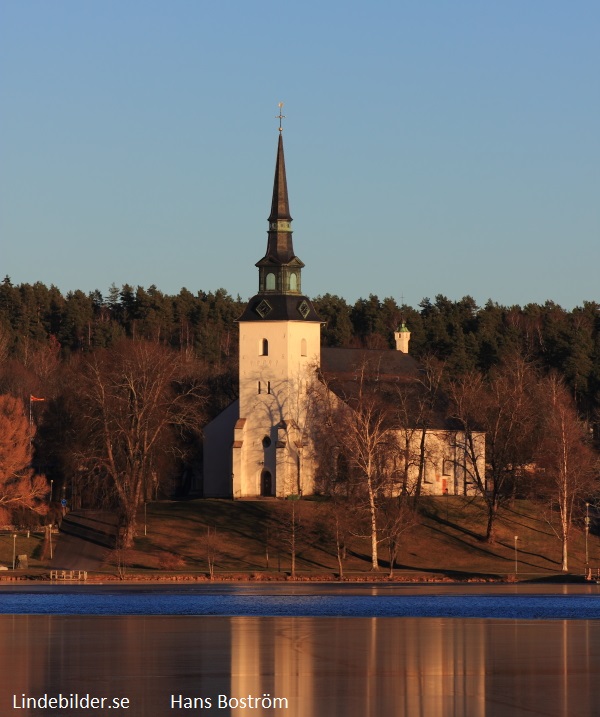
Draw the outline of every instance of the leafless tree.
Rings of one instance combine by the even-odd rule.
[[[420,497],[428,458],[427,435],[434,422],[434,416],[442,382],[444,365],[431,358],[423,361],[424,371],[418,376],[394,385],[392,404],[394,408],[398,440],[401,485],[398,491],[406,495],[412,493],[415,507]],[[413,486],[411,483],[410,475],[416,468],[417,478]]]
[[[402,535],[416,526],[419,522],[417,513],[406,494],[399,495],[381,500],[379,507],[379,519],[381,539],[387,544],[389,559],[389,577],[393,577],[395,567],[401,542]]]
[[[177,435],[197,430],[202,406],[205,399],[203,383],[195,373],[195,367],[186,362],[179,354],[158,344],[141,341],[122,340],[111,349],[97,352],[83,361],[79,391],[81,417],[80,428],[85,437],[76,446],[79,450],[78,461],[90,473],[107,483],[121,512],[124,528],[124,548],[131,545],[135,534],[137,511],[154,479],[161,453],[177,444]]]
[[[539,446],[536,464],[539,470],[539,478],[549,492],[550,498],[558,503],[559,519],[559,527],[557,533],[562,545],[562,571],[568,571],[568,546],[575,513],[578,505],[598,493],[600,464],[598,456],[592,448],[589,435],[577,414],[573,399],[561,380],[555,375],[550,375],[541,382],[541,407],[543,417],[543,436]]]
[[[0,520],[7,522],[16,510],[23,509],[43,515],[47,512],[48,483],[43,476],[35,475],[31,468],[33,429],[29,424],[22,400],[9,395],[0,395]]]
[[[357,373],[357,378],[352,391],[347,393],[342,400],[338,399],[332,391],[325,392],[329,408],[325,426],[332,436],[338,451],[343,457],[349,468],[349,480],[354,483],[353,492],[354,498],[362,501],[367,513],[368,531],[371,547],[371,561],[373,570],[379,570],[378,551],[379,538],[378,529],[378,504],[379,498],[389,481],[393,465],[393,458],[397,448],[397,437],[391,418],[390,409],[383,397],[367,380],[367,367],[363,366]]]
[[[341,481],[331,481],[327,488],[328,500],[323,505],[323,531],[327,540],[335,544],[336,557],[338,568],[338,580],[344,580],[344,563],[346,559],[348,539],[356,526],[355,511],[355,506],[348,492],[348,485]]]
[[[485,540],[493,543],[495,536],[495,522],[500,504],[514,496],[519,478],[523,473],[523,468],[533,461],[536,444],[538,414],[535,407],[535,389],[538,379],[534,368],[520,356],[513,356],[490,373],[489,378],[475,371],[460,377],[449,383],[449,392],[452,402],[451,413],[462,429],[457,435],[466,458],[465,469],[486,503],[488,515]],[[483,469],[484,447],[487,469]],[[485,431],[485,444],[481,435]]]
[[[132,566],[134,559],[134,555],[132,550],[125,548],[119,539],[117,539],[117,546],[112,550],[107,552],[103,562],[106,567],[114,566],[119,580],[125,580],[127,576],[127,569]]]
[[[217,556],[218,548],[217,531],[216,527],[207,526],[206,535],[206,547],[207,561],[210,579],[212,582],[214,579],[215,565]]]
[[[298,551],[301,543],[302,526],[297,505],[298,501],[296,497],[293,496],[277,506],[277,523],[275,531],[278,542],[286,547],[290,557],[290,576],[293,581],[296,577],[296,563]]]
[[[307,462],[307,458],[311,458],[314,451],[314,439],[316,431],[316,424],[320,417],[323,387],[316,378],[316,366],[312,369],[295,378],[289,379],[286,384],[285,419],[286,446],[292,460],[295,464],[295,486],[290,486],[291,494],[302,495],[306,480],[305,469]]]

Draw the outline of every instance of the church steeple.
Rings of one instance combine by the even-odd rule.
[[[265,258],[270,258],[280,264],[285,264],[291,261],[294,257],[291,226],[292,218],[290,214],[282,135],[280,133],[279,137],[271,209],[269,217],[268,245]]]
[[[294,253],[291,226],[292,218],[290,213],[282,134],[280,129],[277,152],[271,208],[269,219],[268,240],[266,254],[256,265],[259,269],[259,293],[296,294],[301,294],[301,269],[304,265]]]
[[[271,210],[268,220],[270,224],[279,221],[291,222],[292,218],[290,214],[287,186],[282,134],[280,133],[279,138],[276,163],[273,191]]]
[[[239,321],[299,321],[307,323],[321,323],[309,298],[302,294],[301,273],[304,264],[294,253],[291,224],[292,218],[290,214],[281,122],[280,125],[271,205],[266,254],[256,264],[259,270],[259,284],[258,293],[251,298]],[[279,119],[284,118],[281,113],[282,103],[279,104],[280,112]]]

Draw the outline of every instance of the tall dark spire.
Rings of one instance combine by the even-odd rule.
[[[271,211],[268,219],[269,223],[267,248],[265,256],[255,265],[259,268],[259,291],[264,292],[286,294],[301,294],[301,269],[304,265],[294,252],[291,226],[292,218],[290,213],[281,124],[280,126],[271,207]]]
[[[269,219],[268,244],[265,258],[269,258],[278,263],[285,264],[291,261],[294,257],[291,223],[292,219],[289,208],[289,204],[282,135],[280,130],[278,145],[271,208]]]
[[[280,131],[278,146],[274,181],[271,210],[268,220],[271,225],[278,220],[283,220],[289,222],[293,221],[290,214],[287,185],[282,135]]]

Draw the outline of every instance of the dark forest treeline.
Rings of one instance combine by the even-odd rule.
[[[326,346],[380,348],[393,347],[393,331],[403,319],[411,331],[411,353],[419,359],[429,354],[445,362],[450,372],[454,374],[476,369],[486,372],[505,356],[517,351],[539,365],[543,371],[554,370],[561,374],[572,391],[583,417],[595,423],[600,402],[600,304],[589,301],[569,312],[553,302],[506,307],[490,301],[480,308],[469,295],[455,302],[439,294],[434,301],[425,298],[417,309],[398,305],[393,298],[379,299],[375,294],[349,305],[342,297],[326,294],[314,299],[315,307],[324,321],[323,342]],[[236,365],[238,332],[235,322],[245,305],[239,296],[234,299],[224,290],[193,293],[184,288],[176,295],[166,295],[154,287],[112,286],[105,297],[98,291],[87,294],[77,289],[64,295],[55,287],[40,283],[14,285],[7,276],[0,285],[0,360],[13,359],[37,374],[43,374],[48,362],[110,346],[123,337],[151,340],[187,352],[216,369]]]
[[[68,292],[65,296],[54,286],[48,287],[42,283],[13,285],[7,276],[0,286],[0,349],[2,357],[12,356],[26,363],[30,353],[51,340],[59,344],[62,358],[71,353],[110,347],[116,341],[124,337],[141,338],[196,352],[198,356],[212,363],[217,363],[235,353],[236,342],[235,320],[241,311],[241,301],[232,299],[223,289],[210,294],[200,292],[193,294],[184,288],[175,296],[165,295],[154,286],[147,289],[125,285],[120,290],[113,285],[105,298],[98,290],[87,294],[79,290]]]

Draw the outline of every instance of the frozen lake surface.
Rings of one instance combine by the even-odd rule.
[[[233,585],[229,584],[173,585],[45,585],[0,587],[0,613],[25,614],[144,615],[190,615],[290,617],[458,617],[520,619],[600,619],[600,586],[594,583],[585,585],[545,586],[515,585],[403,585],[307,584]]]
[[[231,716],[283,714],[294,717],[574,717],[599,715],[600,651],[599,589],[596,585],[538,587],[507,585],[256,585],[78,586],[23,585],[0,587],[0,663],[0,714],[27,717],[40,714],[151,717],[179,714]],[[111,711],[71,708],[60,710],[21,707],[22,700],[59,698],[82,697],[127,700],[127,710],[107,704]],[[241,708],[242,700],[264,698],[280,701],[267,708]]]

